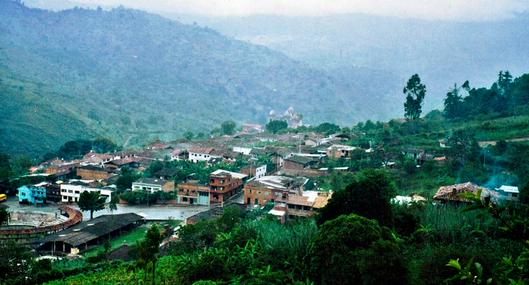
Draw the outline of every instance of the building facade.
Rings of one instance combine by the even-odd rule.
[[[231,172],[223,170],[218,170],[211,173],[209,187],[210,185],[210,203],[223,203],[229,198],[236,194],[242,190],[243,186],[244,179],[246,179],[247,175],[239,173]]]
[[[201,185],[196,181],[189,181],[184,183],[178,184],[177,197],[177,201],[179,204],[198,205],[210,205],[210,189],[208,185]]]
[[[115,189],[108,187],[102,187],[100,188],[96,187],[92,187],[84,183],[71,183],[67,184],[61,184],[60,188],[61,190],[61,201],[64,203],[74,203],[78,202],[80,197],[81,193],[88,191],[89,192],[100,192],[100,196],[105,197],[105,203],[109,203],[111,200],[112,194]]]
[[[18,188],[18,195],[19,203],[31,204],[36,205],[41,205],[45,203],[46,203],[46,190],[44,187],[28,186],[22,186]]]
[[[132,184],[132,191],[147,191],[151,193],[151,194],[157,192],[162,191],[167,192],[171,192],[175,190],[175,182],[171,180],[160,179],[148,178],[143,178],[133,183]]]
[[[78,168],[77,169],[76,174],[84,180],[105,180],[114,175],[105,169],[101,167],[93,166],[83,166]]]

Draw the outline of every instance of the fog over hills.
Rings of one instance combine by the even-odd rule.
[[[273,109],[283,111],[292,105],[310,123],[329,121],[345,125],[365,119],[387,119],[401,112],[394,105],[402,100],[394,91],[398,82],[385,74],[367,69],[352,68],[345,73],[326,72],[262,46],[250,44],[229,38],[209,28],[183,24],[141,11],[119,8],[111,10],[91,9],[74,9],[57,12],[29,8],[16,1],[0,0],[0,79],[2,123],[0,128],[4,138],[0,146],[4,151],[33,152],[54,149],[68,139],[99,136],[110,137],[119,143],[138,144],[157,138],[172,139],[179,137],[184,131],[207,132],[224,120],[233,119],[239,122],[266,122],[268,112]]]
[[[529,15],[521,14],[513,18],[485,21],[462,22],[434,20],[406,19],[358,14],[334,15],[318,17],[263,15],[240,17],[213,17],[171,14],[167,16],[186,22],[211,27],[225,34],[247,42],[263,45],[286,54],[292,58],[332,71],[351,66],[381,70],[398,77],[403,83],[412,74],[419,73],[430,90],[425,102],[429,108],[440,106],[448,88],[455,82],[460,83],[467,79],[476,86],[488,86],[495,80],[499,70],[508,70],[517,76],[529,70]]]

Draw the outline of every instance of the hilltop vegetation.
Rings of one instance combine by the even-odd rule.
[[[1,130],[4,138],[0,144],[0,150],[11,153],[35,153],[55,149],[67,140],[82,138],[109,137],[119,144],[132,145],[148,142],[154,138],[175,139],[187,131],[203,132],[229,118],[241,123],[245,121],[265,123],[270,109],[285,110],[291,106],[304,115],[307,122],[332,121],[342,123],[365,119],[380,113],[379,119],[388,118],[389,107],[375,103],[388,95],[382,90],[376,92],[364,82],[353,77],[339,79],[263,47],[245,43],[225,37],[211,29],[183,24],[140,11],[119,8],[108,11],[77,9],[55,12],[28,8],[14,0],[0,0],[0,54]]]

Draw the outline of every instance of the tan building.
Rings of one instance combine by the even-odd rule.
[[[342,145],[333,145],[329,147],[328,147],[326,151],[327,156],[331,158],[337,159],[350,157],[352,151],[353,151],[358,148],[352,146]]]
[[[91,166],[84,166],[77,168],[77,170],[76,174],[84,180],[105,180],[109,178],[115,174],[109,172],[105,169],[101,167],[93,166],[89,165]]]
[[[202,185],[197,181],[188,181],[184,183],[178,184],[177,195],[177,201],[179,204],[200,205],[210,205],[210,187],[207,185]]]
[[[227,171],[225,170],[218,170],[211,173],[209,187],[210,185],[210,203],[222,203],[237,193],[240,192],[243,187],[243,182],[248,176],[245,174]]]
[[[274,202],[284,196],[286,199],[286,195],[290,192],[296,193],[303,190],[304,185],[308,179],[302,178],[294,178],[283,176],[265,176],[251,181],[244,186],[244,200],[246,205],[251,206],[257,206],[255,205],[263,206],[270,202]]]

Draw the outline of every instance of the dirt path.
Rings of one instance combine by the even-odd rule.
[[[492,146],[496,145],[496,143],[500,140],[492,140],[488,141],[479,141],[478,143],[480,147],[485,147],[490,145]],[[529,137],[523,137],[521,138],[506,139],[505,141],[508,142],[514,142],[529,141]]]

